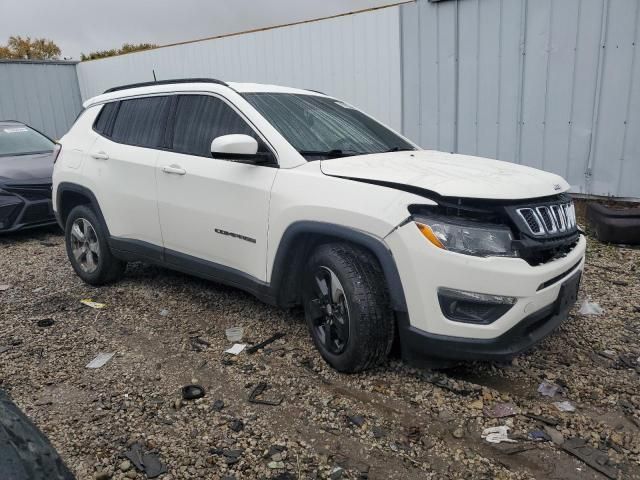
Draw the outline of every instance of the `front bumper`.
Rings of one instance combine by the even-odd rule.
[[[56,222],[52,207],[51,197],[43,193],[34,193],[31,191],[22,195],[13,192],[9,195],[3,194],[0,204],[0,233],[10,233],[19,230],[55,224]]]
[[[399,314],[399,333],[403,359],[411,363],[418,364],[425,358],[429,357],[453,360],[500,360],[510,358],[528,349],[550,334],[566,319],[571,308],[576,301],[582,272],[577,270],[573,275],[563,282],[557,299],[553,303],[534,313],[527,316],[509,330],[496,338],[486,339],[452,337],[444,335],[429,334],[410,325],[406,314]]]
[[[483,258],[448,252],[431,245],[411,222],[395,230],[385,240],[393,253],[399,271],[407,305],[407,313],[399,312],[400,337],[403,349],[422,356],[432,356],[460,359],[486,359],[512,356],[530,346],[548,334],[565,318],[570,307],[559,309],[554,306],[563,295],[563,285],[575,276],[580,276],[584,266],[585,239],[582,235],[571,251],[564,257],[541,265],[532,266],[520,258],[489,257]],[[437,293],[440,287],[490,295],[515,297],[515,305],[504,314],[489,324],[467,323],[448,319],[443,315]]]

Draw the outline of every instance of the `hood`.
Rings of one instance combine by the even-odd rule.
[[[321,170],[326,175],[359,180],[403,185],[428,190],[442,196],[452,197],[512,200],[550,196],[567,191],[571,186],[560,176],[540,170],[516,164],[479,157],[424,150],[414,151],[386,153],[339,158],[321,161]]]
[[[45,153],[9,156],[0,156],[0,182],[5,183],[26,183],[34,181],[38,183],[45,182],[51,182],[51,178],[53,170],[53,152]]]

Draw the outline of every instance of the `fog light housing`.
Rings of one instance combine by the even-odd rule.
[[[501,296],[484,294],[440,287],[438,290],[438,297],[441,310],[443,314],[447,319],[458,322],[487,325],[494,322],[510,310],[517,301],[516,297]]]

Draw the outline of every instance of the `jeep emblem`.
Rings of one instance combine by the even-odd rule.
[[[558,191],[562,189],[560,188],[562,188],[560,184],[554,184],[554,186],[553,187],[555,191]]]

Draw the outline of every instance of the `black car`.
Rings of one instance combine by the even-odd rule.
[[[48,225],[56,223],[52,208],[51,193],[53,164],[59,152],[59,145],[45,135],[22,123],[15,121],[0,121],[0,233],[12,232],[21,229]]]

